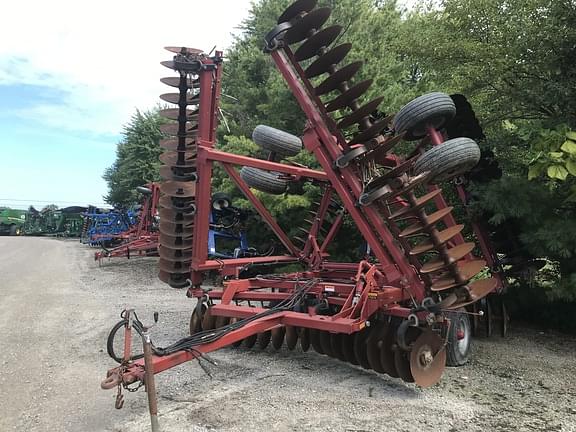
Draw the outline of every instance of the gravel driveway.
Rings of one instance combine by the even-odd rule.
[[[156,376],[161,424],[164,431],[423,431],[576,431],[576,338],[513,326],[509,338],[475,339],[473,360],[465,367],[448,369],[439,385],[426,390],[310,352],[234,349],[225,349],[211,354],[219,366],[209,366],[212,379],[193,361]],[[141,319],[151,321],[153,311],[160,312],[160,321],[153,333],[156,345],[163,345],[185,335],[193,301],[156,280],[154,259],[141,259],[105,261],[101,267],[92,258],[94,250],[71,240],[0,237],[0,326],[3,330],[0,381],[0,431],[105,431],[132,432],[149,430],[145,392],[127,393],[124,409],[114,410],[114,393],[100,390],[99,383],[113,363],[105,354],[105,337],[125,306],[135,307]]]

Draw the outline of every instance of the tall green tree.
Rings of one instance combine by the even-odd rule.
[[[143,112],[137,110],[128,123],[124,127],[122,134],[122,140],[117,144],[116,159],[113,165],[105,170],[103,177],[107,183],[109,191],[105,198],[106,203],[116,206],[127,206],[138,202],[140,198],[135,188],[150,182],[159,180],[159,169],[160,165],[159,156],[162,152],[158,142],[163,137],[158,127],[167,121],[158,115],[158,109],[154,110]]]

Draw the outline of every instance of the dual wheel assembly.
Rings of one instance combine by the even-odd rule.
[[[295,156],[302,150],[302,142],[300,138],[281,130],[264,125],[259,125],[253,131],[252,138],[255,143],[260,146],[262,150],[268,154],[268,161],[279,161],[286,157]],[[288,190],[290,179],[281,173],[245,166],[240,171],[241,178],[252,188],[268,194],[280,195],[284,193]]]

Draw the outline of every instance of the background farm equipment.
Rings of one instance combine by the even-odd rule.
[[[142,195],[142,203],[137,214],[137,224],[130,227],[126,230],[111,237],[113,241],[120,244],[114,248],[108,249],[102,245],[102,250],[95,253],[95,260],[99,261],[105,257],[127,257],[128,259],[134,256],[156,256],[158,252],[158,213],[157,209],[159,198],[159,186],[155,183],[151,183],[146,186],[137,187],[137,191]]]
[[[82,214],[83,222],[81,242],[93,246],[105,246],[110,247],[119,241],[119,236],[130,229],[137,222],[135,212],[130,210],[129,211],[101,209],[90,207],[87,212]]]
[[[73,237],[80,237],[83,224],[82,213],[86,211],[87,207],[72,206],[59,209],[53,206],[49,206],[39,211],[31,206],[26,214],[23,230],[26,235],[41,236],[48,235],[52,236]]]
[[[26,211],[22,210],[13,209],[5,207],[0,207],[0,234],[5,234],[13,236],[20,235],[22,232],[22,228],[25,222]]]
[[[474,222],[470,231],[457,222],[438,183],[443,183],[465,207],[468,199],[461,177],[479,162],[481,154],[477,143],[463,133],[462,108],[459,112],[457,98],[441,93],[426,94],[408,103],[394,116],[381,115],[377,110],[383,97],[361,104],[360,99],[372,82],[351,83],[362,62],[338,66],[350,50],[350,43],[331,47],[342,31],[341,25],[321,28],[330,15],[330,8],[316,8],[316,1],[299,0],[280,15],[277,26],[266,36],[265,47],[308,119],[302,138],[262,125],[254,129],[253,140],[272,155],[264,160],[214,150],[222,67],[222,52],[210,57],[197,49],[169,47],[174,59],[161,63],[179,74],[161,81],[180,92],[161,95],[162,99],[179,107],[162,110],[161,115],[176,121],[162,128],[171,137],[162,141],[161,206],[159,278],[173,287],[186,287],[188,296],[198,299],[190,320],[190,335],[165,348],[154,347],[147,360],[133,358],[127,346],[120,367],[110,370],[102,388],[125,387],[139,380],[149,382],[156,373],[228,345],[266,346],[308,349],[425,387],[438,383],[446,365],[462,365],[468,360],[472,326],[469,316],[475,303],[505,289],[497,256],[483,230]],[[210,193],[213,162],[220,165],[285,248],[283,254],[222,260],[210,258],[207,248],[211,222]],[[310,180],[321,189],[321,201],[315,205],[304,236],[297,242],[290,238],[251,189],[273,194],[284,194],[290,181]],[[331,261],[328,246],[337,237],[345,215],[352,220],[370,251],[356,263]],[[298,264],[302,270],[240,278],[245,268],[282,263]],[[313,154],[321,170],[274,160],[303,149]],[[217,271],[225,280],[222,289],[203,285],[206,271]],[[417,143],[403,155],[390,153],[400,143]],[[123,328],[128,341],[134,319],[128,317],[116,327]]]

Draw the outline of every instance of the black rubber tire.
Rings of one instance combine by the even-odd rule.
[[[225,193],[221,192],[218,192],[213,194],[211,199],[212,207],[213,210],[222,210],[223,208],[227,208],[232,206],[231,199],[229,195]]]
[[[298,137],[278,129],[263,125],[259,125],[253,130],[252,138],[255,143],[265,150],[275,153],[283,157],[297,155],[302,149],[302,140]]]
[[[393,125],[396,135],[406,131],[404,139],[410,141],[421,139],[426,135],[426,127],[430,125],[437,129],[441,128],[450,120],[455,116],[456,112],[455,104],[450,96],[444,93],[438,92],[434,92],[419,97],[413,100],[400,109],[394,118]]]
[[[20,235],[20,228],[16,225],[11,225],[10,228],[9,235],[12,236],[16,236]]]
[[[448,180],[471,170],[480,161],[480,149],[478,145],[474,140],[467,138],[454,138],[432,148],[424,153],[414,164],[413,171],[414,175],[418,175],[427,171],[431,172],[427,182],[430,183],[436,183]]]
[[[251,167],[243,167],[240,171],[240,176],[250,187],[269,194],[280,195],[286,192],[288,185],[288,181],[279,178],[279,173],[271,172]]]
[[[446,350],[446,364],[453,367],[462,366],[468,362],[470,354],[472,335],[472,326],[468,315],[464,308],[456,312],[448,312],[446,317],[452,320],[448,334]],[[459,328],[464,328],[465,333],[464,339],[458,341],[457,333]],[[466,342],[461,343],[464,340]]]

